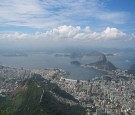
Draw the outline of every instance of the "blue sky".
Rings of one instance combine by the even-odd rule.
[[[90,45],[96,41],[99,41],[103,43],[103,41],[108,41],[108,45],[113,40],[115,46],[122,42],[126,42],[125,47],[132,46],[128,44],[135,41],[135,9],[134,11],[135,5],[135,0],[76,0],[36,0],[0,0],[0,39],[1,43],[10,43],[15,40],[21,41],[22,40],[32,42],[34,43],[37,40],[46,42],[46,41],[50,40],[55,42],[59,40],[61,44],[63,40],[69,40],[70,42],[74,41],[78,42],[83,41],[89,41]]]

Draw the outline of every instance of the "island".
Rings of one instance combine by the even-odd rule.
[[[73,65],[80,66],[82,64],[78,61],[71,61],[70,63]]]

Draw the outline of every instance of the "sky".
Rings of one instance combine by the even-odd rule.
[[[41,48],[59,46],[78,46],[83,47],[81,46],[100,47],[109,47],[116,48],[114,47],[131,48],[135,48],[135,9],[134,11],[135,5],[135,0],[65,0],[8,0],[0,0],[0,48],[4,48],[9,47],[9,48],[16,47],[16,48],[20,47]]]

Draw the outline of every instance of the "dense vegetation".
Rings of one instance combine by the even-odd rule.
[[[43,97],[43,100],[41,104],[42,107],[45,108],[45,112],[46,110],[48,114],[51,115],[84,115],[85,113],[84,114],[84,109],[80,106],[79,105],[73,106],[68,105],[70,104],[65,104],[61,102],[60,102],[53,97],[52,94],[51,94],[48,92],[46,92]]]
[[[66,98],[70,100],[72,100],[76,102],[77,102],[79,101],[74,98],[74,97],[63,90],[61,90],[57,85],[52,91],[54,92],[61,97]]]
[[[66,93],[60,89],[57,85],[53,84],[46,80],[45,80],[38,75],[34,75],[34,76],[32,79],[26,80],[25,81],[21,83],[20,87],[19,87],[13,92],[5,99],[0,99],[3,100],[3,103],[0,103],[0,115],[83,115],[85,114],[84,107],[83,109],[80,105],[76,105],[72,106],[63,102],[58,101],[50,92],[51,91],[52,91],[56,92],[59,96],[76,101],[72,96]]]
[[[5,110],[0,110],[0,115],[11,115],[11,113]]]

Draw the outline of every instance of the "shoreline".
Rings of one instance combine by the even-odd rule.
[[[112,71],[104,70],[106,69],[101,69],[96,66],[90,65],[80,65],[80,67],[85,68],[95,69],[95,70],[105,73],[103,74],[108,74],[112,73]]]

